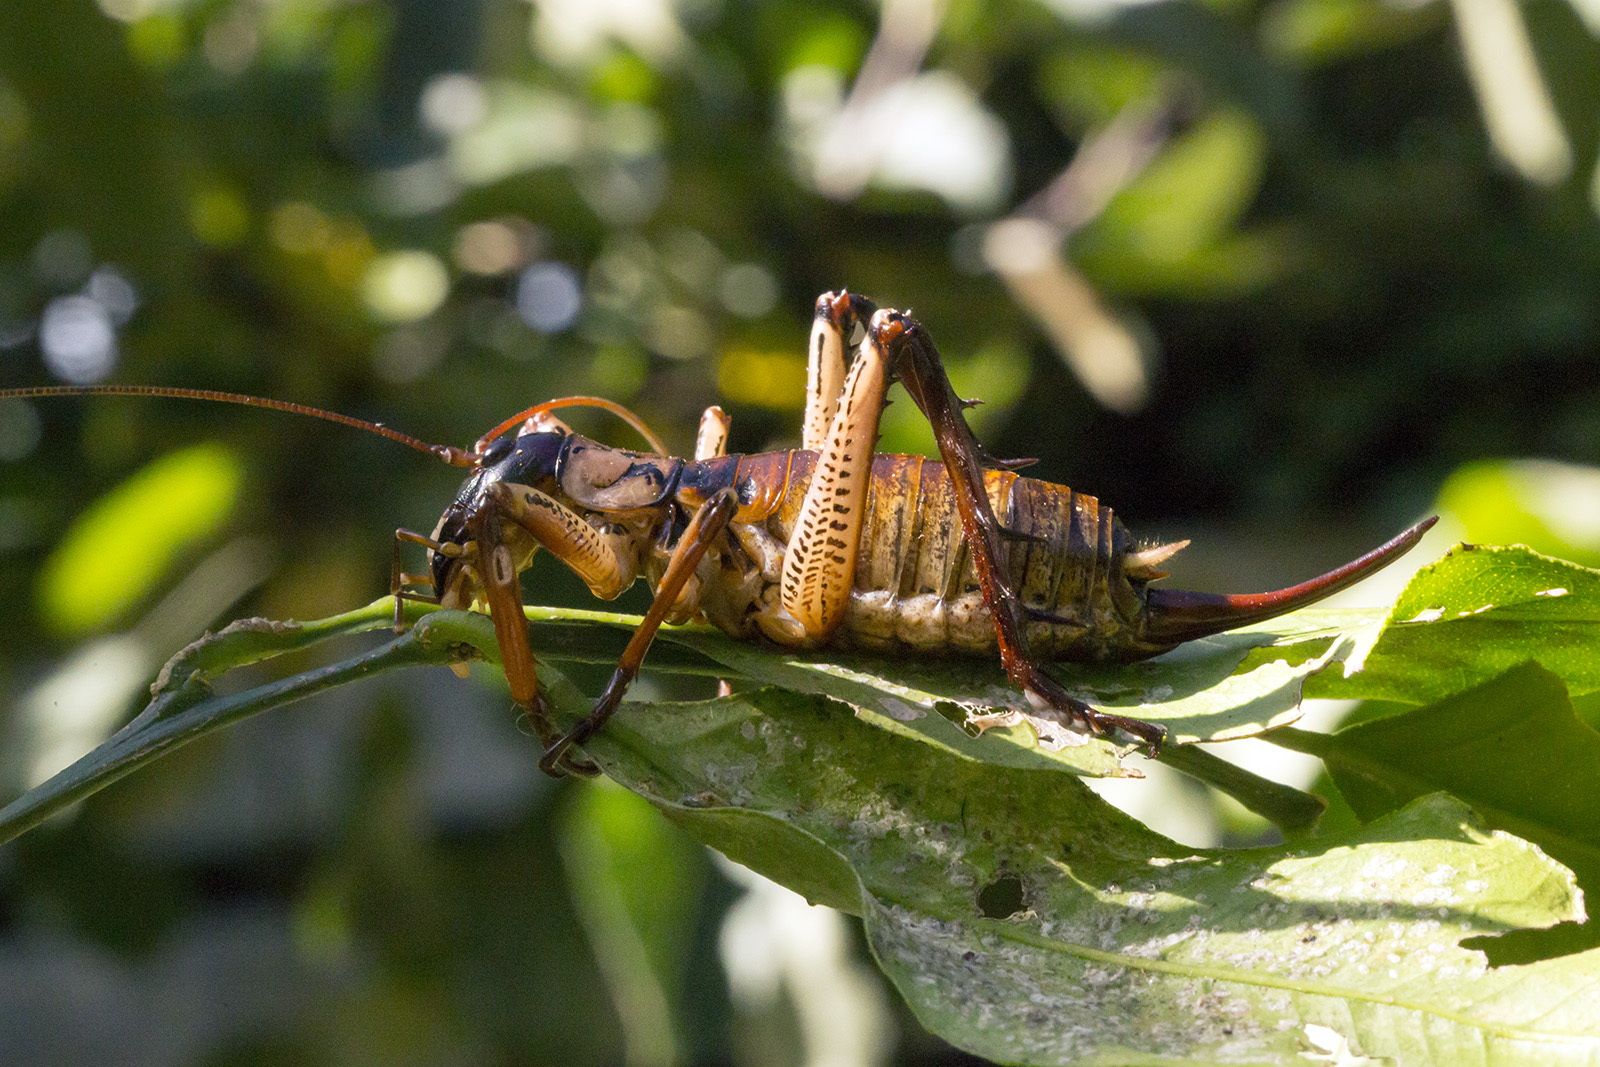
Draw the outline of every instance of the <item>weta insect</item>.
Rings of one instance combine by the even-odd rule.
[[[509,687],[546,747],[540,765],[549,774],[597,772],[575,752],[614,713],[660,625],[702,618],[732,635],[797,648],[827,646],[935,654],[998,654],[1010,679],[1037,708],[1054,710],[1101,736],[1123,730],[1157,754],[1166,734],[1160,725],[1104,712],[1073,697],[1039,665],[1042,659],[1132,661],[1159,654],[1183,642],[1279,615],[1318,600],[1365,577],[1408,551],[1435,520],[1426,520],[1356,560],[1305,583],[1261,595],[1214,595],[1152,588],[1163,562],[1188,541],[1137,549],[1113,513],[1089,495],[1013,473],[1031,461],[996,461],[974,439],[926,329],[907,315],[840,291],[819,297],[811,339],[802,450],[726,455],[729,422],[719,408],[706,410],[692,459],[672,458],[643,421],[621,406],[598,398],[570,397],[539,404],[505,420],[467,450],[433,445],[361,420],[279,401],[166,387],[66,386],[5,391],[0,396],[108,394],[182,396],[272,407],[370,429],[472,471],[431,535],[396,531],[394,578],[397,628],[404,598],[490,611]],[[574,571],[599,598],[614,598],[643,576],[655,597],[591,714],[563,735],[542,700],[518,578],[541,546]],[[885,388],[897,377],[932,424],[941,459],[873,453]],[[603,407],[640,430],[654,453],[610,448],[570,431],[552,412],[568,406]],[[431,572],[420,577],[403,573],[400,552],[407,542],[427,548]],[[846,349],[858,327],[864,334],[846,375]]]

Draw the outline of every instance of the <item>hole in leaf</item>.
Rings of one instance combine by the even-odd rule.
[[[1002,874],[979,891],[977,901],[978,909],[985,918],[1006,918],[1024,908],[1023,882],[1016,875]]]

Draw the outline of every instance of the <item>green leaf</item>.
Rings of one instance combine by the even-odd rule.
[[[865,720],[889,732],[915,738],[940,749],[999,766],[1054,768],[1092,776],[1124,775],[1117,746],[1039,716],[1007,678],[997,662],[983,659],[896,658],[822,650],[798,653],[733,640],[717,632],[702,628],[663,631],[663,639],[692,648],[745,677],[791,690],[843,699]],[[1192,642],[1161,657],[1135,664],[1105,665],[1056,664],[1051,669],[1074,694],[1092,704],[1168,726],[1171,745],[1252,736],[1299,718],[1300,683],[1325,663],[1321,657],[1334,646],[1328,624],[1348,622],[1349,613],[1309,613]]]
[[[108,624],[149,593],[182,551],[219,529],[236,505],[244,477],[243,464],[232,450],[212,442],[168,454],[135,473],[76,520],[40,569],[37,588],[41,615],[61,634],[78,635]]]
[[[808,896],[861,914],[880,963],[928,1027],[964,1049],[1007,1063],[1293,1062],[1330,1025],[1361,1055],[1400,1057],[1408,1064],[1464,1062],[1547,1063],[1600,1051],[1600,985],[1582,977],[1600,958],[1585,956],[1494,972],[1461,939],[1581,917],[1581,903],[1569,873],[1520,840],[1483,830],[1460,802],[1432,795],[1351,834],[1294,847],[1226,852],[1185,849],[1114,810],[1071,776],[984,766],[866,726],[837,701],[768,689],[707,702],[625,709],[587,749],[612,774],[702,840]],[[1010,896],[1018,911],[1001,915],[993,904]],[[1553,1012],[1547,989],[1568,998]]]
[[[803,692],[845,696],[866,723],[964,758],[993,765],[1065,770],[1088,775],[1139,775],[1119,762],[1123,749],[1040,718],[1011,686],[997,666],[983,661],[890,661],[835,653],[800,654],[737,642],[707,627],[665,629],[646,661],[651,670],[737,677]],[[220,704],[210,699],[209,679],[226,670],[340,636],[385,627],[393,620],[392,601],[384,599],[357,611],[306,624],[244,620],[189,646],[162,670],[149,708],[100,748],[0,813],[0,841],[149,761],[162,751],[252,713],[346,680],[345,673],[376,671],[469,655],[499,662],[492,621],[474,613],[433,611],[408,603],[405,617],[417,628],[381,651]],[[1058,668],[1084,699],[1168,724],[1176,741],[1247,736],[1298,717],[1298,682],[1322,663],[1316,654],[1330,648],[1329,624],[1348,625],[1349,613],[1306,612],[1297,617],[1308,627],[1289,636],[1271,634],[1263,625],[1199,641],[1149,663],[1118,667]],[[1218,788],[1293,834],[1313,824],[1322,807],[1321,800],[1242,770],[1199,750],[1185,750],[1170,744],[1162,760]],[[534,649],[541,658],[614,665],[637,617],[574,609],[529,609]],[[1010,720],[980,733],[971,723],[999,707]],[[157,734],[141,731],[177,719]]]
[[[1306,697],[1363,698],[1423,705],[1487,680],[1524,661],[1534,658],[1560,677],[1574,696],[1600,691],[1600,574],[1596,571],[1535,553],[1523,547],[1496,548],[1463,545],[1418,573],[1401,594],[1367,655],[1351,654],[1343,673],[1328,670],[1306,682]]]
[[[1600,735],[1578,718],[1560,678],[1533,662],[1514,667],[1486,683],[1406,714],[1353,726],[1329,737],[1290,729],[1273,740],[1320,757],[1347,801],[1361,819],[1375,819],[1427,793],[1442,789],[1472,805],[1490,825],[1533,842],[1576,873],[1580,885],[1592,892],[1600,891]]]
[[[700,839],[809,897],[861,914],[878,961],[927,1025],[957,1045],[1008,1063],[1094,1063],[1183,1061],[1280,1062],[1342,1040],[1358,1055],[1393,1056],[1407,1063],[1453,1063],[1470,1054],[1505,1063],[1539,1062],[1600,1052],[1600,985],[1586,977],[1600,960],[1593,952],[1521,967],[1490,969],[1484,952],[1462,941],[1580,920],[1581,900],[1570,873],[1520,839],[1484,831],[1466,806],[1440,794],[1425,796],[1357,831],[1280,848],[1228,852],[1190,849],[1163,838],[1095,796],[1075,775],[989,765],[905,733],[886,732],[837,699],[767,687],[743,695],[687,704],[627,705],[585,749],[612,775]],[[292,698],[400,666],[445,662],[495,647],[491,623],[471,613],[411,610],[414,628],[373,651],[241,694],[213,696],[206,681],[230,662],[250,660],[388,622],[391,606],[383,603],[308,626],[251,622],[194,645],[165,670],[152,707],[94,753],[0,812],[1,840],[182,742]],[[555,640],[580,658],[601,654],[621,619],[535,625],[539,641]],[[569,726],[589,711],[590,701],[546,666],[542,678],[560,724]],[[1312,660],[1320,639],[1255,654]],[[684,669],[707,670],[707,659],[683,649],[664,658]]]
[[[652,667],[736,676],[790,690],[844,699],[864,722],[963,757],[996,765],[1062,770],[1089,776],[1141,776],[1138,769],[1123,766],[1121,748],[1042,718],[1009,683],[999,666],[982,660],[888,659],[826,650],[801,653],[735,641],[708,626],[665,628],[647,661]],[[1310,829],[1326,806],[1322,799],[1251,773],[1186,742],[1209,727],[1209,739],[1251,735],[1298,717],[1298,681],[1320,666],[1311,654],[1332,644],[1330,634],[1357,621],[1371,623],[1370,612],[1316,611],[1295,616],[1306,627],[1290,635],[1272,634],[1269,623],[1198,642],[1143,665],[1092,668],[1057,666],[1086,699],[1167,723],[1174,733],[1160,761],[1224,792],[1291,835]],[[621,634],[637,625],[635,617],[588,612],[529,609],[537,620],[534,645],[542,656],[614,664],[622,648]],[[609,645],[594,627],[579,625],[579,618],[617,628],[617,640]],[[682,655],[692,648],[705,655],[683,663],[664,653],[669,648]],[[486,627],[480,646],[496,655]],[[1138,671],[1139,688],[1118,676]]]

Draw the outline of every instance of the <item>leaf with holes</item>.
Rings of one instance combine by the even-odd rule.
[[[1523,840],[1487,830],[1463,804],[1440,794],[1426,795],[1356,831],[1278,848],[1227,852],[1180,847],[1105,804],[1073,775],[987,765],[915,739],[875,728],[840,701],[768,687],[740,696],[688,704],[629,705],[585,748],[612,774],[702,840],[810,897],[861,914],[878,961],[928,1026],[957,1045],[1005,1062],[1094,1064],[1177,1061],[1284,1063],[1334,1047],[1409,1064],[1453,1063],[1477,1057],[1499,1063],[1587,1062],[1600,1056],[1600,951],[1496,969],[1475,940],[1582,919],[1581,899],[1570,873]],[[165,671],[156,703],[99,751],[0,813],[0,838],[17,831],[190,738],[299,695],[396,667],[448,662],[465,646],[495,647],[488,620],[459,612],[416,613],[416,627],[371,653],[242,693],[214,696],[204,683],[219,670],[384,622],[379,606],[310,625],[251,624],[200,642]],[[588,712],[588,700],[547,670],[546,689],[564,726]],[[708,662],[681,650],[666,661],[700,673]]]
[[[1290,847],[1229,852],[1188,849],[1161,837],[1102,802],[1075,777],[985,766],[865,725],[845,705],[819,697],[770,689],[709,702],[625,709],[587,749],[605,768],[702,840],[809,897],[860,914],[880,963],[926,1025],[959,1047],[1008,1064],[1105,1064],[1172,1062],[1291,1063],[1343,1040],[1353,1053],[1409,1064],[1592,1062],[1600,1051],[1600,952],[1498,970],[1462,939],[1578,919],[1584,912],[1570,873],[1521,840],[1485,829],[1465,805],[1442,795],[1427,796],[1352,833]],[[569,715],[582,712],[582,698],[562,689],[554,693]]]

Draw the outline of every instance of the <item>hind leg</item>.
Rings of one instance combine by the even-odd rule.
[[[1002,563],[1005,531],[994,514],[984,484],[984,471],[1019,465],[990,457],[976,440],[961,412],[965,404],[954,393],[936,350],[922,325],[903,313],[885,310],[875,313],[867,330],[875,349],[886,354],[910,395],[931,423],[941,455],[954,486],[963,532],[985,601],[994,619],[1002,662],[1010,678],[1035,708],[1050,709],[1069,715],[1100,735],[1119,728],[1145,743],[1153,757],[1167,736],[1163,726],[1100,711],[1069,695],[1029,652],[1020,624],[1028,611],[1010,584]]]
[[[785,644],[820,645],[842,622],[852,589],[888,369],[885,351],[869,336],[862,343],[846,376],[843,370],[843,351],[860,312],[871,306],[844,292],[820,297],[812,342],[805,435],[806,444],[818,454],[792,535],[785,549],[779,583],[778,609],[769,608],[762,628]],[[833,396],[826,393],[841,376],[845,384]]]

